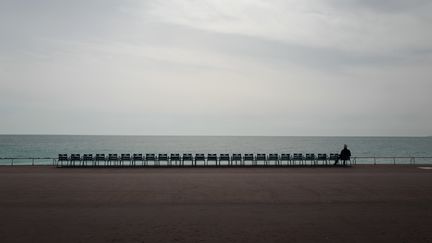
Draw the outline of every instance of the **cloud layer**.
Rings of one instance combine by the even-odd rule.
[[[262,135],[431,135],[432,114],[425,111],[432,105],[431,91],[432,37],[431,4],[427,1],[343,1],[337,0],[275,1],[212,1],[151,0],[147,1],[40,1],[33,3],[14,1],[3,1],[0,5],[0,31],[5,34],[0,36],[0,113],[0,133],[123,134]]]

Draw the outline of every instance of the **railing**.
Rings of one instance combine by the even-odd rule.
[[[375,164],[373,165],[382,164],[410,164],[414,165],[419,162],[421,163],[432,164],[432,156],[379,156],[355,156],[351,158],[352,162],[352,164]],[[357,162],[359,161],[360,163]]]
[[[14,158],[8,157],[3,157],[5,158],[0,158],[0,165],[8,165],[12,166],[17,165],[30,165],[35,166],[44,165],[48,165],[55,166],[57,163],[57,158],[49,157],[12,157]],[[6,161],[5,162],[5,163],[2,162]]]
[[[432,156],[352,156],[351,159],[350,164],[354,165],[361,164],[367,164],[372,165],[383,164],[404,165],[427,164],[432,164]],[[48,157],[5,157],[0,159],[0,165],[7,165],[12,166],[27,165],[38,166],[42,165],[49,166],[58,166],[59,164],[58,158]],[[257,161],[256,157],[251,161],[252,165],[258,165],[257,163],[253,163]],[[241,166],[243,162],[250,161],[243,158],[239,161]],[[159,162],[157,158],[150,161],[154,162]],[[331,160],[328,159],[325,161],[331,164]],[[265,162],[274,160],[267,158]],[[320,160],[315,159],[310,162],[316,162]],[[204,161],[211,161],[207,159],[209,158],[204,158]],[[293,161],[295,160],[291,157],[289,161]],[[168,162],[169,159],[162,160]],[[262,165],[271,165],[266,163]],[[280,158],[279,156],[279,161],[283,161]],[[192,161],[195,160],[193,156]],[[149,164],[145,165],[149,167]],[[146,161],[145,159],[142,161]],[[237,160],[236,163],[237,166]]]

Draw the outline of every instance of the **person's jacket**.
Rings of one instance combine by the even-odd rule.
[[[350,150],[346,148],[345,148],[341,151],[340,155],[340,159],[343,160],[350,160],[351,154]]]

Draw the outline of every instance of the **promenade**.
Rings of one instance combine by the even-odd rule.
[[[191,242],[339,242],[432,242],[432,170],[406,165],[357,165],[350,168],[336,167],[280,168],[58,168],[47,166],[0,166],[0,242]]]

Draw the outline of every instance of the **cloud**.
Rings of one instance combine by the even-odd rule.
[[[401,13],[412,12],[424,14],[428,12],[422,11],[431,7],[431,2],[427,0],[414,0],[410,1],[400,0],[383,0],[379,1],[369,0],[327,0],[329,3],[338,8],[344,8],[353,10],[358,10],[358,8],[365,10],[369,10],[378,12],[397,13]]]
[[[0,123],[1,133],[59,133],[138,134],[325,135],[420,135],[431,132],[429,124],[432,120],[432,115],[424,112],[432,103],[430,96],[432,53],[429,10],[431,5],[423,2],[390,2],[318,0],[260,1],[212,1],[149,0],[145,1],[41,1],[27,4],[17,1],[2,1],[0,9],[0,29],[4,35],[0,36],[0,109],[3,115]]]
[[[401,12],[404,7],[418,6],[414,3],[408,4],[398,1],[394,2],[386,1],[374,4],[370,1],[349,1],[342,4],[341,1],[321,1],[317,0],[299,1],[294,0],[286,1],[218,1],[214,0],[198,1],[167,0],[161,1],[157,0],[143,8],[143,14],[148,21],[158,21],[181,25],[211,31],[242,34],[267,39],[282,41],[306,46],[323,47],[362,52],[389,52],[413,47],[422,48],[431,48],[432,36],[429,30],[431,26],[430,18],[416,14]],[[387,9],[386,5],[390,9],[398,9],[401,13],[393,14],[388,12],[364,11],[359,11],[360,8],[366,9]],[[416,1],[423,4],[421,11],[432,10],[431,4],[427,4],[423,1]]]

